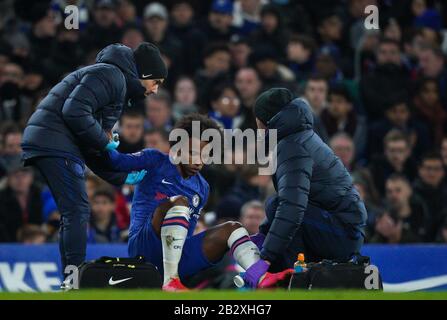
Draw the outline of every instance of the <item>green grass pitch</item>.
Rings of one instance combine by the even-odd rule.
[[[401,293],[389,293],[374,291],[333,291],[329,290],[321,291],[314,290],[310,291],[297,290],[293,291],[278,290],[250,291],[240,292],[232,290],[211,290],[195,291],[180,293],[169,293],[156,290],[125,290],[107,289],[105,290],[79,290],[67,292],[43,293],[12,293],[0,292],[0,300],[14,300],[18,299],[35,300],[246,300],[354,300],[447,300],[447,292],[423,292]]]

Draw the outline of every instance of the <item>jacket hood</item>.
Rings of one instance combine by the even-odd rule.
[[[313,129],[313,114],[311,108],[305,100],[301,98],[296,98],[287,105],[277,114],[268,122],[268,129],[277,129],[277,136],[279,140],[287,136],[297,132]]]
[[[133,53],[132,49],[124,45],[120,44],[113,44],[106,47],[99,52],[96,58],[96,63],[104,63],[111,64],[116,66],[122,71],[124,75],[126,80],[127,90],[127,94],[129,98],[143,98],[144,96],[145,88],[141,84],[139,80],[138,75],[136,64]]]

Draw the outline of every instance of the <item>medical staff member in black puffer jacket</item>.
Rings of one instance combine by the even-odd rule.
[[[267,218],[260,228],[260,234],[254,236],[255,242],[262,245],[261,256],[272,271],[281,270],[292,267],[298,252],[304,252],[308,261],[319,261],[323,259],[347,260],[361,249],[364,239],[364,230],[367,214],[364,204],[353,184],[352,179],[340,160],[313,130],[313,120],[311,108],[302,98],[294,98],[292,93],[286,88],[273,88],[259,95],[254,110],[259,128],[268,128],[268,131],[277,129],[277,167],[273,180],[277,193],[266,205]]]
[[[108,167],[105,158],[100,152],[113,149],[119,145],[117,134],[112,134],[111,130],[121,114],[125,105],[131,100],[143,99],[147,95],[157,92],[159,86],[167,76],[167,69],[156,46],[149,43],[142,43],[133,51],[129,47],[119,44],[108,45],[97,56],[95,64],[77,70],[68,75],[57,84],[40,103],[28,122],[22,139],[23,157],[25,164],[35,166],[46,180],[56,201],[61,216],[60,239],[60,252],[63,267],[70,265],[78,266],[85,260],[87,229],[90,213],[85,184],[84,170],[86,165],[96,174],[110,183],[117,185],[128,183],[135,184],[142,180],[145,172],[128,173],[114,172]]]

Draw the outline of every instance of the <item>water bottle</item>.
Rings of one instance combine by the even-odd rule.
[[[238,275],[236,275],[233,279],[234,284],[239,288],[243,288],[245,284],[245,282],[242,276],[243,276],[244,272],[242,272]]]
[[[303,253],[299,253],[297,257],[297,261],[294,264],[294,269],[296,273],[304,272],[307,271],[307,266],[305,262],[305,258]]]

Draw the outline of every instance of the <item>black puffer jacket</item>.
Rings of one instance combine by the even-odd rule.
[[[299,98],[293,100],[268,122],[268,129],[277,129],[277,169],[273,179],[278,199],[278,203],[274,219],[261,226],[260,231],[267,234],[261,254],[263,258],[272,261],[283,253],[301,224],[308,204],[318,207],[338,216],[339,220],[346,224],[347,230],[352,230],[353,235],[357,232],[356,228],[366,224],[367,213],[365,207],[353,185],[351,178],[341,161],[313,130],[313,116],[309,106],[303,99]]]
[[[25,162],[33,158],[41,156],[61,156],[73,158],[74,160],[86,162],[89,167],[96,167],[100,157],[97,152],[103,150],[108,142],[106,131],[112,128],[121,115],[126,98],[143,96],[145,89],[141,85],[138,79],[136,66],[132,50],[122,44],[113,44],[103,49],[98,55],[95,64],[75,71],[65,77],[62,81],[52,88],[48,95],[41,101],[36,110],[29,120],[23,135],[22,145]],[[97,172],[93,169],[99,175],[110,182],[107,176]]]

